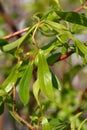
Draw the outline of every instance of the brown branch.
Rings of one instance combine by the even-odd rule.
[[[65,54],[62,54],[58,59],[57,61],[59,61],[63,60],[67,58],[74,53],[74,51],[70,51]]]
[[[14,111],[15,116],[26,125],[29,129],[34,130],[36,129],[25,120],[21,117],[18,115],[19,114]]]
[[[87,2],[85,2],[83,6],[81,6],[74,10],[74,12],[79,12],[84,9],[84,6],[87,6]]]
[[[16,36],[22,33],[27,31],[29,28],[25,28],[19,31],[16,31],[16,32],[8,35],[4,37],[3,38],[3,39],[7,39],[6,40]],[[78,12],[82,10],[83,8],[83,6],[82,6],[78,7],[78,8],[74,10],[74,12]],[[0,13],[2,9],[3,10],[2,5],[1,7],[1,2],[0,5]],[[85,2],[84,5],[87,6],[87,2]],[[2,11],[2,12],[3,12],[4,11]],[[7,20],[6,19],[6,21],[7,21]],[[9,21],[9,20],[8,19],[8,21]]]
[[[29,129],[34,130],[35,130],[35,128],[25,120],[17,113],[15,109],[16,101],[16,89],[14,85],[13,92],[13,107],[12,105],[13,109],[13,112],[16,117],[28,127]]]
[[[14,37],[27,31],[28,31],[29,27],[25,28],[16,32],[3,37],[3,39],[7,40]]]

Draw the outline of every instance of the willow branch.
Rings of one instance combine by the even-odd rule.
[[[26,32],[29,28],[25,28],[12,34],[8,35],[7,36],[3,37],[3,39],[7,40],[8,39],[12,38],[12,37],[14,37],[23,33],[23,32]],[[69,57],[69,56],[72,55],[74,52],[70,51],[67,53],[60,56],[57,61],[60,61],[63,60]],[[73,12],[79,12],[84,9],[84,6],[87,6],[87,2],[84,3],[84,6],[81,6],[77,8]],[[0,8],[1,8],[1,3],[0,3]],[[2,12],[4,12],[2,8]],[[0,12],[1,13],[1,11]],[[9,22],[9,23],[11,23]],[[1,10],[1,9],[0,9]]]
[[[15,109],[16,101],[16,89],[14,85],[13,92],[13,112],[16,117],[22,122],[31,130],[35,130],[35,128],[29,123],[18,114]]]
[[[21,121],[31,130],[35,130],[36,129],[25,120],[20,116],[18,115],[19,114],[14,111],[15,116]]]
[[[74,10],[74,12],[79,12],[84,9],[84,6],[87,6],[87,2],[85,2],[83,6],[81,6]]]
[[[59,61],[63,60],[67,58],[74,53],[74,51],[70,51],[65,54],[62,54],[58,59],[57,61]]]
[[[7,40],[14,37],[27,31],[28,31],[29,27],[25,28],[16,32],[3,37],[3,39]]]
[[[6,40],[16,36],[23,33],[23,32],[26,32],[29,28],[24,28],[24,29],[22,29],[23,30],[17,31],[15,33],[10,34],[4,37],[3,37],[3,39],[6,39]],[[6,15],[4,10],[4,12],[1,3],[0,3],[0,14],[2,14],[4,18],[4,15]],[[74,12],[79,12],[79,11],[83,10],[83,6],[78,7],[77,9],[74,10]],[[8,18],[6,19],[6,21],[11,21],[11,22],[8,22],[8,24],[11,26],[12,24],[9,23],[12,23],[12,21],[11,20],[7,20]],[[84,3],[85,6],[87,6],[87,2]],[[2,10],[2,11],[1,10]],[[4,14],[4,15],[3,14]],[[6,16],[7,17],[7,16]]]

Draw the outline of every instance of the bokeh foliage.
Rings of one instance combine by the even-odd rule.
[[[42,0],[35,0],[35,2],[28,5],[23,3],[22,8],[32,13],[28,16],[32,17],[27,19],[26,23],[29,28],[27,32],[22,36],[16,40],[12,41],[8,41],[1,38],[0,41],[0,48],[1,58],[6,59],[8,56],[8,61],[10,61],[9,66],[4,66],[5,70],[2,71],[3,73],[4,80],[0,86],[0,114],[4,113],[4,103],[6,103],[9,111],[13,118],[18,121],[22,125],[26,125],[22,118],[22,114],[25,115],[26,120],[29,119],[30,123],[35,129],[50,130],[74,130],[76,129],[81,130],[86,130],[87,126],[86,121],[87,106],[86,102],[87,96],[86,97],[87,87],[83,84],[81,82],[82,88],[78,87],[77,82],[73,87],[73,82],[76,76],[83,74],[83,83],[86,79],[83,72],[87,70],[86,66],[87,62],[87,52],[86,39],[81,40],[77,36],[82,36],[87,33],[87,27],[86,6],[83,5],[85,1],[79,0],[81,1],[71,1],[73,5],[77,6],[78,5],[83,6],[83,11],[82,13],[71,10],[66,11],[65,6],[64,8],[63,2],[56,0],[46,0],[46,2]],[[75,65],[72,61],[72,57],[71,54],[78,59],[80,58],[81,62]],[[65,61],[62,61],[62,56],[66,56],[65,55],[69,58]],[[1,36],[6,35],[6,31],[2,29]],[[22,111],[21,118],[17,115]],[[24,50],[25,45],[27,45],[27,50]],[[2,25],[3,18],[0,19]],[[34,129],[30,126],[29,127],[30,129]],[[17,92],[17,96],[15,100],[15,98]],[[18,113],[15,113],[17,109]],[[76,60],[73,61],[76,62]]]

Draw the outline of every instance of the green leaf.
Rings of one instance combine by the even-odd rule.
[[[8,77],[6,79],[3,83],[1,87],[6,93],[7,91],[7,93],[11,91],[15,84],[18,78],[18,73],[17,66],[15,66],[12,70]]]
[[[56,12],[62,19],[67,21],[73,23],[85,26],[87,26],[87,17],[86,19],[85,15],[74,12],[66,12],[56,11]]]
[[[77,114],[71,118],[71,129],[75,130],[76,128],[76,119],[83,113],[81,112]]]
[[[24,73],[23,76],[20,81],[19,86],[19,96],[23,104],[26,105],[28,103],[29,99],[29,87],[32,76],[33,67],[33,63],[31,62],[29,62],[29,64]]]
[[[55,54],[51,54],[47,59],[48,64],[51,65],[53,65],[56,61],[57,63],[57,61],[61,55],[61,53],[53,53]]]
[[[51,71],[52,77],[52,81],[53,87],[59,90],[61,90],[61,86],[59,81],[56,75]]]
[[[5,45],[8,44],[8,41],[5,40],[0,38],[0,48]]]
[[[38,78],[33,85],[33,93],[38,104],[40,107],[40,103],[38,97],[40,88]]]
[[[45,23],[45,24],[49,25],[51,29],[55,30],[59,35],[64,35],[65,34],[68,38],[73,39],[73,36],[69,30],[62,24],[55,22],[46,20]]]
[[[44,53],[45,52],[41,50],[39,51],[38,60],[39,58],[38,67],[38,78],[41,91],[51,100],[55,99],[54,98],[54,95],[52,83],[52,76],[47,63]]]
[[[55,30],[59,31],[60,30],[68,30],[65,26],[59,23],[47,20],[44,22],[49,25]]]
[[[81,52],[86,55],[87,55],[87,46],[86,46],[81,42],[77,39],[75,39],[75,41],[76,45]]]
[[[87,118],[83,120],[80,125],[78,129],[78,130],[82,130],[82,126],[87,122]]]
[[[5,96],[7,94],[5,90],[4,92],[4,90],[0,88],[0,96]]]
[[[30,28],[28,32],[23,36],[17,40],[9,44],[2,47],[2,49],[4,52],[8,52],[14,50],[15,49],[24,43],[25,43],[25,42],[29,37],[29,35],[33,30],[36,26],[35,24],[34,26]]]
[[[0,106],[0,116],[4,111],[4,104],[3,102]]]
[[[43,117],[42,122],[42,130],[51,130],[50,124],[49,123],[46,117]]]
[[[52,130],[66,130],[70,129],[70,121],[68,120],[62,120],[55,118],[57,119],[51,119],[50,122],[49,122]]]

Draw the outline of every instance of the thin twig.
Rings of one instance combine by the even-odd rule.
[[[16,36],[22,33],[27,31],[29,28],[25,28],[21,30],[14,33],[8,35],[2,38],[5,39],[6,39],[6,40]],[[83,6],[82,6],[78,7],[78,8],[74,10],[74,12],[78,12],[82,10],[83,8]],[[87,2],[85,2],[84,5],[87,6]]]
[[[57,61],[59,61],[63,60],[67,58],[72,54],[74,53],[74,51],[70,51],[65,54],[62,54],[58,59]]]
[[[25,28],[16,32],[3,37],[3,39],[7,40],[14,37],[27,31],[28,31],[29,27]]]
[[[84,6],[87,6],[87,2],[85,2],[83,6],[81,6],[74,10],[74,12],[79,12],[84,9]]]
[[[16,88],[14,86],[13,91],[13,107],[12,105],[13,109],[13,112],[16,117],[28,127],[29,129],[34,130],[36,129],[25,120],[20,116],[19,115],[15,110],[16,98]]]
[[[14,111],[15,116],[26,125],[29,129],[34,130],[36,129],[25,120],[21,117],[18,115],[19,114]]]

